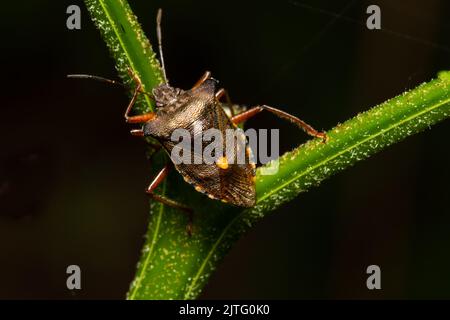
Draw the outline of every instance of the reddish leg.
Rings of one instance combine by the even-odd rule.
[[[151,153],[150,160],[152,159],[152,158],[156,153],[158,151],[161,149],[161,145],[157,143],[155,143],[151,141],[146,141],[146,142],[153,150],[152,155]],[[141,129],[134,129],[130,131],[131,135],[137,137],[144,137],[144,131]]]
[[[141,129],[132,129],[130,132],[132,136],[139,137],[144,137],[144,131]]]
[[[168,163],[156,176],[147,189],[146,192],[153,199],[168,206],[184,211],[188,214],[189,221],[186,227],[187,232],[190,237],[192,233],[193,212],[192,209],[185,205],[180,203],[161,195],[154,193],[154,191],[158,186],[167,176],[170,170],[170,166]]]
[[[228,102],[229,104],[229,97],[225,89],[223,88],[219,89],[215,94],[215,97],[217,101],[220,101],[221,98],[225,96],[227,98],[228,98],[227,104]]]
[[[324,132],[320,132],[315,129],[311,126],[300,119],[290,114],[283,111],[266,105],[261,105],[263,106],[258,106],[254,107],[235,116],[231,119],[234,124],[238,124],[249,119],[264,110],[268,111],[283,119],[287,120],[296,125],[306,132],[308,134],[314,137],[322,138],[326,143],[327,137]]]
[[[223,88],[220,88],[215,94],[215,96],[216,100],[220,102],[221,98],[225,98],[226,103],[225,101],[226,107],[230,110],[231,116],[232,117],[234,117],[236,113],[235,106],[231,101],[231,99],[227,91]]]
[[[124,116],[126,120],[127,123],[144,123],[154,119],[156,115],[156,114],[152,112],[134,116],[129,116],[129,112],[130,113],[132,108],[135,104],[137,100],[138,94],[142,92],[142,84],[140,80],[137,76],[137,75],[132,72],[129,68],[128,71],[136,83],[136,87],[131,100],[125,112]]]
[[[206,71],[203,75],[194,85],[191,89],[192,90],[196,89],[198,87],[204,82],[211,77],[211,73],[208,71]]]
[[[219,102],[221,98],[225,97],[225,100],[227,104],[231,106],[232,104],[230,97],[227,91],[223,88],[221,88],[215,93],[215,97]]]

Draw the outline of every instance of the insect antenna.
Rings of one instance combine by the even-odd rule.
[[[83,79],[87,79],[94,80],[110,84],[120,86],[126,89],[130,90],[131,88],[130,86],[120,82],[99,76],[86,74],[69,74],[65,77],[70,78]],[[141,90],[139,92],[148,96],[151,98],[153,98],[152,94],[148,92]]]
[[[69,74],[68,73],[67,78],[88,79],[90,79],[94,80],[111,84],[116,85],[129,89],[129,86],[126,85],[120,82],[102,77],[93,75],[83,74]]]
[[[162,45],[162,39],[161,24],[162,14],[162,10],[163,9],[159,8],[157,14],[157,36],[158,42],[159,52],[161,63],[161,65],[165,81],[168,85],[168,80],[167,78],[164,60]]]

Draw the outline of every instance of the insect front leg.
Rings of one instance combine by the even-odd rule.
[[[139,93],[146,93],[142,91],[142,83],[137,75],[130,69],[128,69],[128,71],[130,75],[136,83],[136,87],[131,100],[128,105],[124,115],[125,119],[127,123],[144,123],[151,120],[155,118],[156,114],[153,112],[146,113],[141,115],[132,116],[128,116],[131,111],[137,100]]]
[[[134,129],[130,130],[131,135],[135,137],[139,137],[143,138],[145,137],[143,129]],[[157,151],[161,149],[161,144],[150,141],[147,141],[147,144]]]
[[[220,88],[215,94],[215,99],[216,97],[217,101],[220,101],[220,99],[225,98],[226,103],[230,105],[232,104],[231,99],[227,91],[223,88]]]
[[[226,101],[225,102],[221,104],[227,114],[231,118],[240,113],[247,109],[246,108],[242,106],[236,105],[238,104],[233,104],[231,99],[228,93],[228,91],[223,88],[220,88],[215,94],[215,98],[219,103],[222,99]]]
[[[309,135],[315,137],[323,139],[325,143],[327,139],[326,133],[318,131],[308,124],[302,120],[288,113],[278,109],[265,105],[253,107],[248,110],[241,113],[235,116],[231,119],[234,124],[238,124],[247,120],[264,110],[268,111],[283,119],[287,120],[296,125],[303,130]]]
[[[202,76],[194,85],[191,89],[192,90],[196,89],[198,87],[204,83],[205,81],[211,77],[211,73],[210,71],[206,71]]]
[[[145,192],[154,200],[166,205],[183,211],[188,214],[188,224],[185,229],[190,237],[192,235],[193,219],[193,210],[189,207],[174,200],[168,198],[164,196],[154,193],[154,191],[158,186],[162,182],[165,180],[171,168],[171,164],[166,164],[164,168],[158,173]]]
[[[152,142],[153,141],[146,141],[147,145],[151,147],[152,151],[152,152],[149,159],[151,163],[151,161],[155,154],[162,148],[161,144]],[[144,131],[141,129],[132,129],[130,132],[132,136],[139,137],[145,137],[144,135]]]

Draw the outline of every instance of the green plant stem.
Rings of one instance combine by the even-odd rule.
[[[175,199],[189,204],[195,211],[194,233],[192,237],[187,236],[185,230],[187,219],[181,212],[152,202],[149,227],[141,258],[127,298],[132,299],[191,299],[196,298],[218,264],[239,237],[261,218],[281,205],[329,177],[376,153],[390,145],[430,127],[450,116],[450,72],[441,72],[438,78],[390,100],[339,125],[328,132],[329,139],[327,143],[314,139],[279,158],[279,171],[274,175],[262,175],[259,169],[257,175],[257,205],[253,208],[245,210],[225,205],[207,198],[196,192],[175,173],[170,175],[159,191]],[[140,75],[146,90],[150,90],[162,81],[161,71],[148,42],[142,32],[126,1],[85,0],[94,21],[99,28],[116,61],[119,72],[124,78],[127,65],[131,65],[136,73]],[[160,166],[165,157],[161,155],[158,161]],[[125,33],[120,33],[120,24],[124,27]],[[151,102],[147,101],[147,109],[152,108]]]
[[[148,39],[145,35],[140,26],[127,1],[123,0],[85,0],[86,5],[92,19],[101,33],[116,63],[116,68],[120,76],[125,83],[132,83],[132,79],[128,73],[128,68],[138,75],[143,85],[144,91],[150,92],[151,89],[163,82],[163,74],[159,63]],[[142,112],[148,112],[154,110],[154,102],[146,95],[142,95],[144,101],[139,101],[136,108]]]

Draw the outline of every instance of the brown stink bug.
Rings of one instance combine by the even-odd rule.
[[[156,111],[138,115],[129,115],[139,95],[143,93],[141,81],[138,76],[129,70],[136,85],[132,98],[124,114],[127,123],[143,124],[141,129],[131,130],[132,135],[142,137],[152,137],[159,142],[158,148],[162,147],[170,156],[175,144],[171,139],[172,134],[176,129],[183,128],[195,136],[194,123],[200,121],[203,130],[214,128],[223,133],[228,129],[234,129],[241,123],[262,111],[266,110],[293,123],[312,136],[326,139],[326,134],[318,131],[298,118],[285,112],[266,105],[261,105],[250,108],[238,114],[229,116],[223,109],[230,106],[228,95],[224,89],[216,89],[217,81],[211,77],[210,72],[206,72],[191,89],[187,90],[172,87],[167,80],[162,50],[161,23],[161,8],[157,16],[157,32],[161,65],[165,82],[153,89],[150,95],[154,100],[156,105]],[[255,184],[255,165],[250,158],[251,151],[245,141],[245,136],[239,136],[246,147],[244,163],[238,163],[233,159],[227,158],[227,154],[218,158],[214,163],[168,163],[156,176],[147,189],[147,193],[154,199],[160,202],[187,212],[191,212],[190,207],[153,192],[157,187],[167,176],[170,169],[174,167],[183,177],[186,181],[194,186],[197,191],[204,193],[211,198],[223,201],[237,206],[250,207],[254,206],[256,201]],[[113,83],[117,82],[99,77],[86,75],[71,75],[70,77],[79,77],[99,79]],[[226,141],[222,140],[224,150],[227,150]],[[222,103],[221,98],[226,98],[228,103]]]

